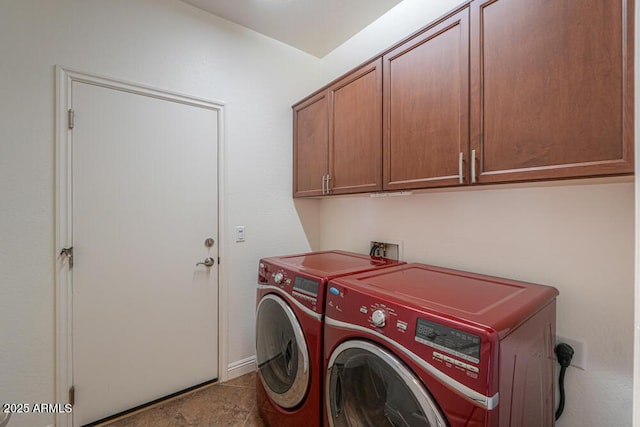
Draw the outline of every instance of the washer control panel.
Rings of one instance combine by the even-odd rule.
[[[475,363],[479,363],[480,353],[480,337],[457,329],[451,328],[441,324],[422,318],[418,318],[417,321],[415,335],[415,340],[420,343],[424,344],[437,350],[444,351],[464,360]]]
[[[456,381],[480,392],[486,387],[486,379],[490,372],[488,367],[491,359],[487,354],[491,347],[484,331],[468,328],[432,313],[415,310],[389,300],[384,300],[337,285],[330,283],[327,294],[326,317],[369,329],[376,335],[383,335],[388,343],[397,343],[398,347],[410,352]]]

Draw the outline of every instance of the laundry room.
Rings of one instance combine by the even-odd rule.
[[[398,260],[556,288],[556,335],[572,345],[576,353],[565,375],[566,403],[557,426],[637,426],[640,413],[638,362],[637,301],[637,185],[632,171],[598,173],[588,167],[574,176],[560,172],[551,178],[538,175],[503,179],[477,162],[478,149],[470,144],[441,175],[442,185],[411,184],[412,177],[393,178],[394,169],[380,158],[377,174],[390,184],[363,191],[330,192],[340,184],[323,171],[314,194],[296,194],[294,107],[380,57],[380,71],[390,67],[393,46],[470,2],[458,0],[391,0],[356,31],[324,51],[311,53],[203,10],[196,0],[0,0],[0,254],[0,402],[9,417],[7,427],[77,426],[107,415],[79,421],[72,418],[89,411],[84,383],[102,372],[106,392],[118,381],[105,368],[125,359],[130,343],[155,337],[139,367],[121,371],[127,380],[161,390],[154,376],[141,371],[149,367],[174,373],[209,364],[212,369],[186,380],[176,391],[213,380],[222,384],[256,373],[256,310],[261,258],[334,250],[367,255],[373,242],[394,243]],[[633,0],[611,0],[610,10],[622,11],[620,45],[628,50],[617,94],[620,136],[633,149],[636,117],[634,53],[640,43],[634,23],[639,8]],[[188,277],[181,285],[195,299],[212,297],[199,291],[213,285],[215,295],[210,309],[190,313],[180,291],[169,298],[168,287],[153,281],[135,295],[118,273],[134,283],[173,273]],[[471,141],[479,135],[479,80],[466,80],[470,118],[459,130]],[[218,147],[206,156],[183,135],[194,130]],[[140,134],[127,131],[141,122],[153,123],[148,145],[136,144]],[[80,307],[82,292],[92,282],[96,286],[91,305]],[[478,30],[474,26],[475,0],[462,24],[468,33]],[[174,181],[168,171],[193,171],[190,182]],[[477,47],[469,42],[465,66],[473,70]],[[585,138],[601,128],[598,120],[577,133]],[[183,148],[173,152],[163,141],[173,135]],[[101,168],[120,155],[132,162],[111,164],[109,174]],[[497,121],[503,129],[517,128],[521,120]],[[586,110],[604,100],[600,95],[579,105]],[[184,113],[184,120],[161,120],[150,110],[173,117]],[[161,354],[176,361],[172,367],[160,366]],[[294,6],[295,0],[272,0],[277,7]],[[95,137],[108,134],[123,144],[111,144]],[[194,206],[207,196],[209,201],[196,216]],[[129,218],[108,229],[107,218]],[[173,215],[156,230],[161,212]],[[212,354],[194,362],[188,352]],[[569,17],[559,14],[553,25],[563,26]],[[523,0],[498,0],[495,4],[521,4]],[[151,188],[136,187],[135,179],[148,181]],[[90,324],[101,311],[109,320]],[[503,46],[526,49],[507,38]],[[138,335],[132,334],[136,324],[145,324]],[[167,326],[157,323],[172,317],[177,319]],[[101,339],[114,332],[118,341]],[[381,71],[381,87],[390,87]],[[74,411],[64,409],[75,398]],[[197,329],[207,319],[209,329]],[[547,132],[562,135],[556,127]]]

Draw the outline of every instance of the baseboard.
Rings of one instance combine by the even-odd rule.
[[[227,381],[249,373],[256,370],[256,356],[251,356],[251,357],[230,363],[227,368]]]

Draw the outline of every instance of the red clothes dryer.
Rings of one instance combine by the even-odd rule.
[[[558,293],[555,288],[418,264],[405,265],[332,280],[328,286],[325,321],[325,425],[334,426],[552,426],[554,422],[554,385],[555,299]]]
[[[260,414],[267,424],[273,427],[294,426],[314,427],[322,425],[323,337],[323,320],[325,304],[326,285],[330,279],[360,272],[400,265],[398,261],[341,251],[327,251],[261,259],[259,264],[256,323],[256,354],[258,367],[257,390],[257,401]]]

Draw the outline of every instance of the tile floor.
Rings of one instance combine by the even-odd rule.
[[[216,383],[160,403],[148,408],[122,418],[99,425],[103,427],[180,427],[186,426],[207,427],[221,426],[245,427],[264,427],[265,425],[258,414],[256,405],[255,390],[256,373],[251,373],[225,383]]]

